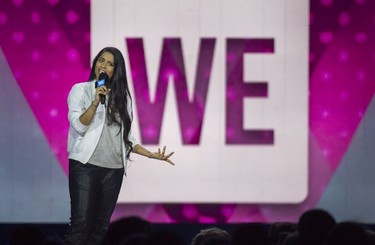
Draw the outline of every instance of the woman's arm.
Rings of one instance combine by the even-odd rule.
[[[87,126],[90,124],[96,112],[97,108],[99,104],[100,103],[95,101],[97,100],[94,100],[84,113],[79,117],[80,122],[84,125]]]
[[[105,95],[107,94],[107,90],[106,86],[100,86],[102,87],[97,87],[96,90],[95,99],[87,109],[79,118],[80,122],[84,125],[88,126],[91,122],[96,112],[98,106],[100,102],[100,95]],[[109,93],[109,90],[108,91]]]
[[[172,152],[166,155],[165,152],[166,148],[164,145],[163,150],[164,151],[160,151],[160,148],[158,148],[158,152],[152,152],[145,148],[139,144],[136,144],[133,148],[133,152],[146,157],[159,160],[166,161],[172,165],[174,165],[174,163],[168,158],[173,155],[174,152]]]

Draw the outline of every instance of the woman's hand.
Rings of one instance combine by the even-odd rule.
[[[162,152],[159,147],[158,150],[158,152],[151,152],[149,157],[151,158],[160,160],[165,161],[171,164],[172,165],[176,165],[168,158],[171,157],[174,153],[175,152],[168,153],[170,154],[165,154],[166,148],[166,146],[164,146]]]
[[[106,95],[110,92],[110,88],[109,90],[105,85],[103,86],[97,87],[96,90],[95,96],[95,100],[94,100],[97,105],[100,103],[101,99],[101,97],[99,96],[103,95],[105,96]]]

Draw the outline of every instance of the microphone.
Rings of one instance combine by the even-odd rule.
[[[107,84],[109,79],[108,75],[104,72],[103,72],[99,74],[99,77],[96,83],[95,84],[95,88],[103,86]],[[101,94],[100,95],[100,100],[101,104],[105,104],[105,95]]]

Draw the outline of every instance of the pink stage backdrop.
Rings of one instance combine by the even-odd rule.
[[[154,222],[198,222],[203,223],[296,221],[301,213],[307,209],[319,206],[334,211],[334,204],[340,200],[335,196],[324,195],[338,190],[347,193],[347,187],[339,187],[340,179],[340,167],[352,166],[348,159],[356,160],[357,167],[362,167],[364,172],[370,173],[374,170],[369,164],[375,161],[374,155],[367,147],[369,141],[366,135],[374,135],[374,127],[368,124],[375,116],[373,110],[375,82],[375,2],[368,0],[312,0],[309,5],[309,43],[308,58],[309,70],[308,119],[308,180],[306,199],[293,203],[238,203],[234,202],[212,203],[199,202],[143,203],[119,203],[115,211],[113,220],[126,215],[137,215]],[[67,1],[57,0],[30,1],[18,0],[6,0],[0,2],[0,45],[6,64],[2,64],[2,72],[8,65],[14,79],[48,143],[49,148],[56,158],[60,171],[67,175],[67,162],[66,141],[68,129],[66,98],[73,83],[87,80],[90,68],[90,45],[92,44],[90,24],[90,0]],[[375,222],[375,214],[372,209],[354,216],[349,216],[352,210],[348,209],[338,214],[338,219],[354,218],[366,222]],[[127,55],[136,55],[139,39],[132,37],[123,37],[123,46],[118,47]],[[209,56],[215,40],[207,38],[201,43],[206,53],[201,62],[205,62],[207,70],[201,72],[203,77],[210,72]],[[189,131],[187,125],[181,138],[187,142],[199,142],[199,127]],[[151,130],[138,132],[145,144],[150,143],[149,148],[155,148],[155,132]],[[343,205],[353,202],[374,207],[374,195],[365,195],[356,200],[348,199]],[[12,198],[2,195],[1,202],[7,206],[17,205],[17,198],[8,190]],[[374,185],[374,178],[370,176],[356,188],[365,190]],[[1,161],[0,166],[2,170],[16,164],[11,156]],[[9,138],[3,137],[9,128],[1,128],[2,135],[1,144],[18,146]],[[273,46],[264,41],[264,52],[273,52]],[[2,214],[0,222],[13,222],[12,218]],[[259,137],[266,142],[272,142],[272,137],[267,134]],[[192,125],[195,119],[181,116],[188,125]],[[56,200],[69,206],[69,201],[65,196]],[[30,161],[25,171],[41,164]],[[0,121],[1,125],[7,125],[7,115],[2,115]],[[1,74],[1,85],[11,82]],[[137,170],[134,164],[142,164],[138,158],[131,168],[131,173]],[[68,222],[68,213],[65,218],[58,218],[55,222]],[[178,40],[171,38],[169,45],[179,45]],[[238,192],[244,192],[248,186],[239,186]],[[26,214],[16,220],[29,220]],[[134,53],[124,51],[132,45]],[[345,172],[348,178],[354,178],[353,173]],[[133,80],[140,74],[129,73]],[[135,9],[128,9],[124,15],[129,14]],[[46,219],[42,216],[38,216],[41,223]],[[103,23],[108,21],[103,13]],[[67,185],[67,178],[60,184]],[[366,149],[354,152],[351,149]],[[33,154],[25,150],[22,154]],[[18,116],[15,110],[11,116]],[[174,174],[170,169],[167,175]],[[22,137],[31,137],[22,133]],[[27,188],[27,184],[18,188]],[[48,180],[54,182],[52,177]],[[31,186],[34,180],[30,180]]]

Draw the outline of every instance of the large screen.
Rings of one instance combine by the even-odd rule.
[[[122,0],[109,1],[93,0],[91,4],[91,55],[92,59],[104,46],[115,46],[123,52],[127,64],[127,74],[133,98],[134,122],[131,130],[141,144],[154,152],[159,147],[167,146],[167,152],[174,151],[172,159],[177,164],[173,167],[165,163],[149,159],[133,154],[119,199],[120,202],[187,203],[299,203],[307,197],[308,152],[308,1],[292,0],[234,0],[230,1],[196,0],[161,0],[156,2],[151,0],[126,1]]]

